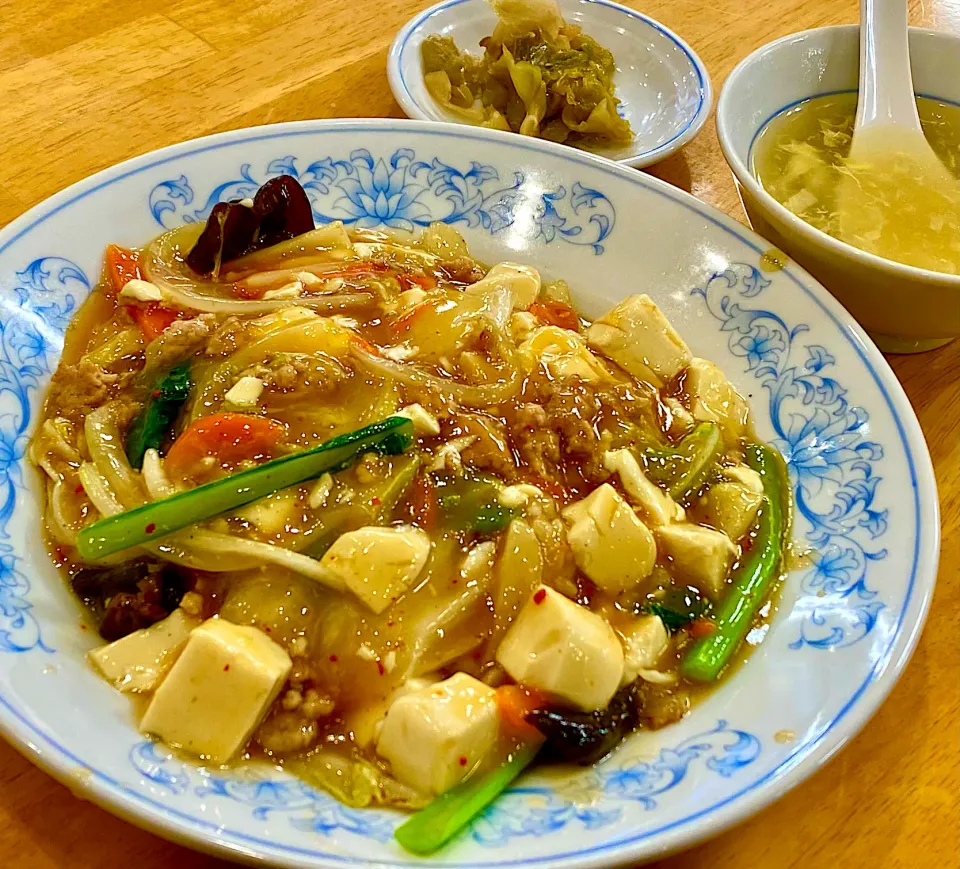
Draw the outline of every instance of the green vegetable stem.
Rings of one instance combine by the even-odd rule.
[[[186,361],[177,365],[161,378],[152,391],[143,409],[131,424],[126,437],[126,454],[132,466],[138,469],[142,467],[146,449],[158,449],[163,439],[170,430],[183,405],[187,401],[192,387],[190,362]]]
[[[716,680],[738,649],[747,633],[757,612],[767,597],[778,576],[789,516],[787,499],[789,486],[786,468],[780,455],[767,445],[753,444],[746,449],[746,463],[761,475],[764,489],[764,499],[752,545],[733,574],[731,587],[715,611],[714,619],[717,629],[713,634],[699,639],[687,653],[681,665],[682,672],[691,680],[705,683]]]
[[[267,496],[282,489],[349,466],[365,452],[376,451],[387,454],[400,454],[413,443],[413,425],[407,418],[392,417],[386,420],[332,439],[314,448],[272,460],[258,466],[96,522],[81,531],[76,542],[78,551],[83,560],[97,560],[119,551],[155,540],[171,533]]]
[[[432,854],[453,838],[497,798],[534,759],[541,745],[537,743],[519,748],[503,765],[489,773],[473,776],[435,799],[432,803],[415,814],[395,830],[395,838],[405,849],[422,856]]]
[[[700,424],[674,447],[661,448],[652,446],[643,452],[648,476],[655,481],[666,486],[671,496],[678,501],[683,501],[703,485],[711,469],[719,458],[722,447],[722,440],[719,428],[715,422],[705,422]]]

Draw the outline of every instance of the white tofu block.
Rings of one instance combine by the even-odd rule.
[[[721,475],[727,480],[739,483],[749,490],[757,494],[763,494],[763,482],[759,473],[745,464],[732,465],[721,469]]]
[[[493,689],[465,673],[457,673],[447,680],[403,693],[391,704],[377,739],[377,753],[390,763],[394,775],[401,781],[422,792],[440,794],[459,784],[493,749],[499,736],[499,721]]]
[[[602,590],[615,594],[634,587],[651,573],[656,559],[657,551],[653,534],[612,486],[604,484],[582,500],[570,505],[562,511],[562,516],[568,527],[567,538],[577,564],[581,571]]]
[[[675,577],[696,586],[708,595],[715,598],[721,594],[731,565],[737,554],[737,548],[725,533],[702,526],[689,524],[668,525],[657,529],[657,539],[662,551],[672,559],[674,568],[671,572]]]
[[[671,379],[690,363],[691,354],[687,346],[651,298],[646,294],[629,296],[592,325],[585,334],[590,347],[606,355],[639,380],[651,383],[659,387]]]
[[[675,502],[669,494],[654,483],[646,476],[634,455],[626,449],[605,452],[603,460],[604,466],[608,471],[618,474],[623,488],[648,522],[654,526],[683,521],[685,517],[684,509]]]
[[[513,679],[526,686],[539,689],[578,709],[589,711],[605,708],[620,685],[624,667],[624,651],[614,631],[602,617],[545,586],[541,586],[531,596],[506,634],[497,651],[496,658]]]
[[[390,527],[367,526],[341,535],[322,557],[321,564],[344,582],[345,587],[376,613],[381,613],[409,588],[423,570],[430,552],[430,538],[425,532],[412,526]]]
[[[634,682],[643,671],[653,669],[669,645],[669,635],[660,617],[656,615],[645,615],[637,618],[628,629],[621,631],[621,637],[624,649],[624,671],[622,681],[624,685]]]
[[[285,650],[257,628],[236,625],[215,617],[203,623],[192,632],[182,653],[155,693],[140,726],[142,732],[214,763],[225,763],[242,750],[280,692],[292,667],[291,659]]]
[[[589,382],[596,382],[609,377],[602,363],[590,351],[583,339],[578,333],[555,326],[545,326],[537,329],[520,345],[519,351],[527,369],[533,370],[542,365],[546,368],[551,377],[556,380],[564,380],[574,378]]]
[[[415,403],[401,408],[395,415],[407,418],[411,420],[413,424],[415,432],[422,435],[437,435],[441,432],[439,422],[435,416],[424,408],[419,403]]]
[[[711,362],[693,357],[683,377],[683,390],[687,397],[689,406],[694,419],[699,422],[718,422],[727,440],[735,440],[743,434],[747,423],[749,411],[746,402],[729,382],[721,370]]]
[[[724,533],[733,541],[737,541],[747,533],[754,524],[764,497],[741,483],[725,479],[711,487],[701,501],[701,509],[699,517],[704,523]]]
[[[256,406],[263,391],[264,387],[263,381],[254,376],[243,376],[227,392],[224,397],[226,402],[238,408],[252,408]]]
[[[163,297],[162,292],[156,284],[142,279],[131,279],[124,285],[119,294],[119,298],[122,302],[126,301],[157,302],[161,301]]]
[[[171,667],[183,648],[192,630],[200,624],[200,620],[178,607],[166,618],[148,628],[136,631],[105,646],[92,650],[88,654],[88,659],[103,677],[121,691],[127,693],[140,693],[153,691]]]
[[[484,278],[465,288],[464,293],[468,295],[488,296],[503,288],[509,290],[512,310],[524,310],[535,301],[540,291],[541,281],[539,273],[534,267],[508,262],[502,262],[492,267]]]

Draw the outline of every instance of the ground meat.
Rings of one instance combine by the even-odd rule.
[[[544,409],[551,427],[559,434],[562,453],[569,458],[579,461],[588,480],[603,475],[602,455],[596,423],[600,410],[600,402],[589,386],[579,381],[571,381],[556,390],[549,398]]]
[[[302,751],[311,747],[317,739],[318,731],[316,721],[308,718],[295,711],[279,711],[267,718],[258,729],[255,739],[264,751],[272,755],[279,755]]]
[[[58,415],[71,419],[81,419],[94,409],[104,404],[111,395],[111,387],[119,387],[121,383],[121,375],[108,372],[96,363],[84,358],[76,365],[60,365],[52,377],[48,402],[48,407],[56,409]]]
[[[176,320],[157,338],[148,345],[145,352],[146,357],[145,369],[160,369],[169,367],[178,362],[197,353],[203,349],[216,323],[216,316],[206,312],[191,320]]]
[[[462,256],[440,262],[439,266],[449,279],[456,282],[466,284],[472,284],[482,279],[487,272],[470,257]]]
[[[210,338],[204,349],[204,355],[209,357],[228,356],[237,351],[245,342],[246,324],[237,317],[231,316],[226,319],[216,330]]]
[[[320,388],[324,391],[332,390],[343,384],[350,376],[349,372],[337,365],[324,365],[321,374],[316,361],[310,356],[295,354],[279,354],[275,356],[268,356],[262,363],[258,363],[241,372],[236,379],[248,376],[256,377],[262,381],[265,389],[273,389],[283,392],[307,388]]]

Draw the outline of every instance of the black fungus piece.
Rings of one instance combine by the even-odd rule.
[[[546,740],[540,754],[541,760],[589,765],[602,758],[617,746],[637,725],[639,721],[633,686],[628,686],[617,694],[605,710],[587,713],[552,709],[534,710],[526,715],[526,721],[540,731]]]
[[[254,210],[260,219],[259,230],[256,241],[256,249],[267,247],[310,231],[315,228],[311,204],[302,186],[293,177],[284,175],[268,180],[258,191],[254,200]]]
[[[295,178],[284,175],[269,180],[258,190],[251,208],[237,200],[218,204],[212,210],[202,234],[187,256],[186,262],[193,271],[204,275],[218,272],[222,265],[244,254],[279,243],[314,229],[312,207],[305,191]]]
[[[253,246],[261,220],[253,209],[236,201],[215,205],[199,238],[187,256],[186,261],[188,266],[197,273],[206,275],[218,270],[222,264],[241,255]]]
[[[72,580],[73,589],[92,613],[102,637],[110,642],[160,621],[177,607],[190,586],[190,575],[173,565],[147,560],[138,560],[107,568],[86,568],[78,572]]]

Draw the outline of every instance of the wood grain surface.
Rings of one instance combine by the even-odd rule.
[[[402,116],[389,91],[385,72],[386,50],[397,29],[427,2],[415,0],[0,0],[0,226],[67,185],[114,163],[164,145],[222,130],[286,120],[346,116]],[[913,404],[930,445],[941,496],[943,536],[939,582],[927,628],[908,671],[873,721],[834,761],[780,801],[741,826],[696,849],[656,864],[661,869],[895,869],[940,869],[960,865],[960,629],[960,343],[929,354],[890,359]],[[227,863],[187,851],[135,828],[78,799],[0,742],[0,867],[7,869],[218,869]],[[788,32],[856,20],[857,0],[629,0],[631,4],[678,32],[704,58],[717,93],[734,64],[755,48]],[[711,122],[685,150],[649,171],[739,218],[744,219]],[[910,0],[912,22],[960,34],[960,0]]]

